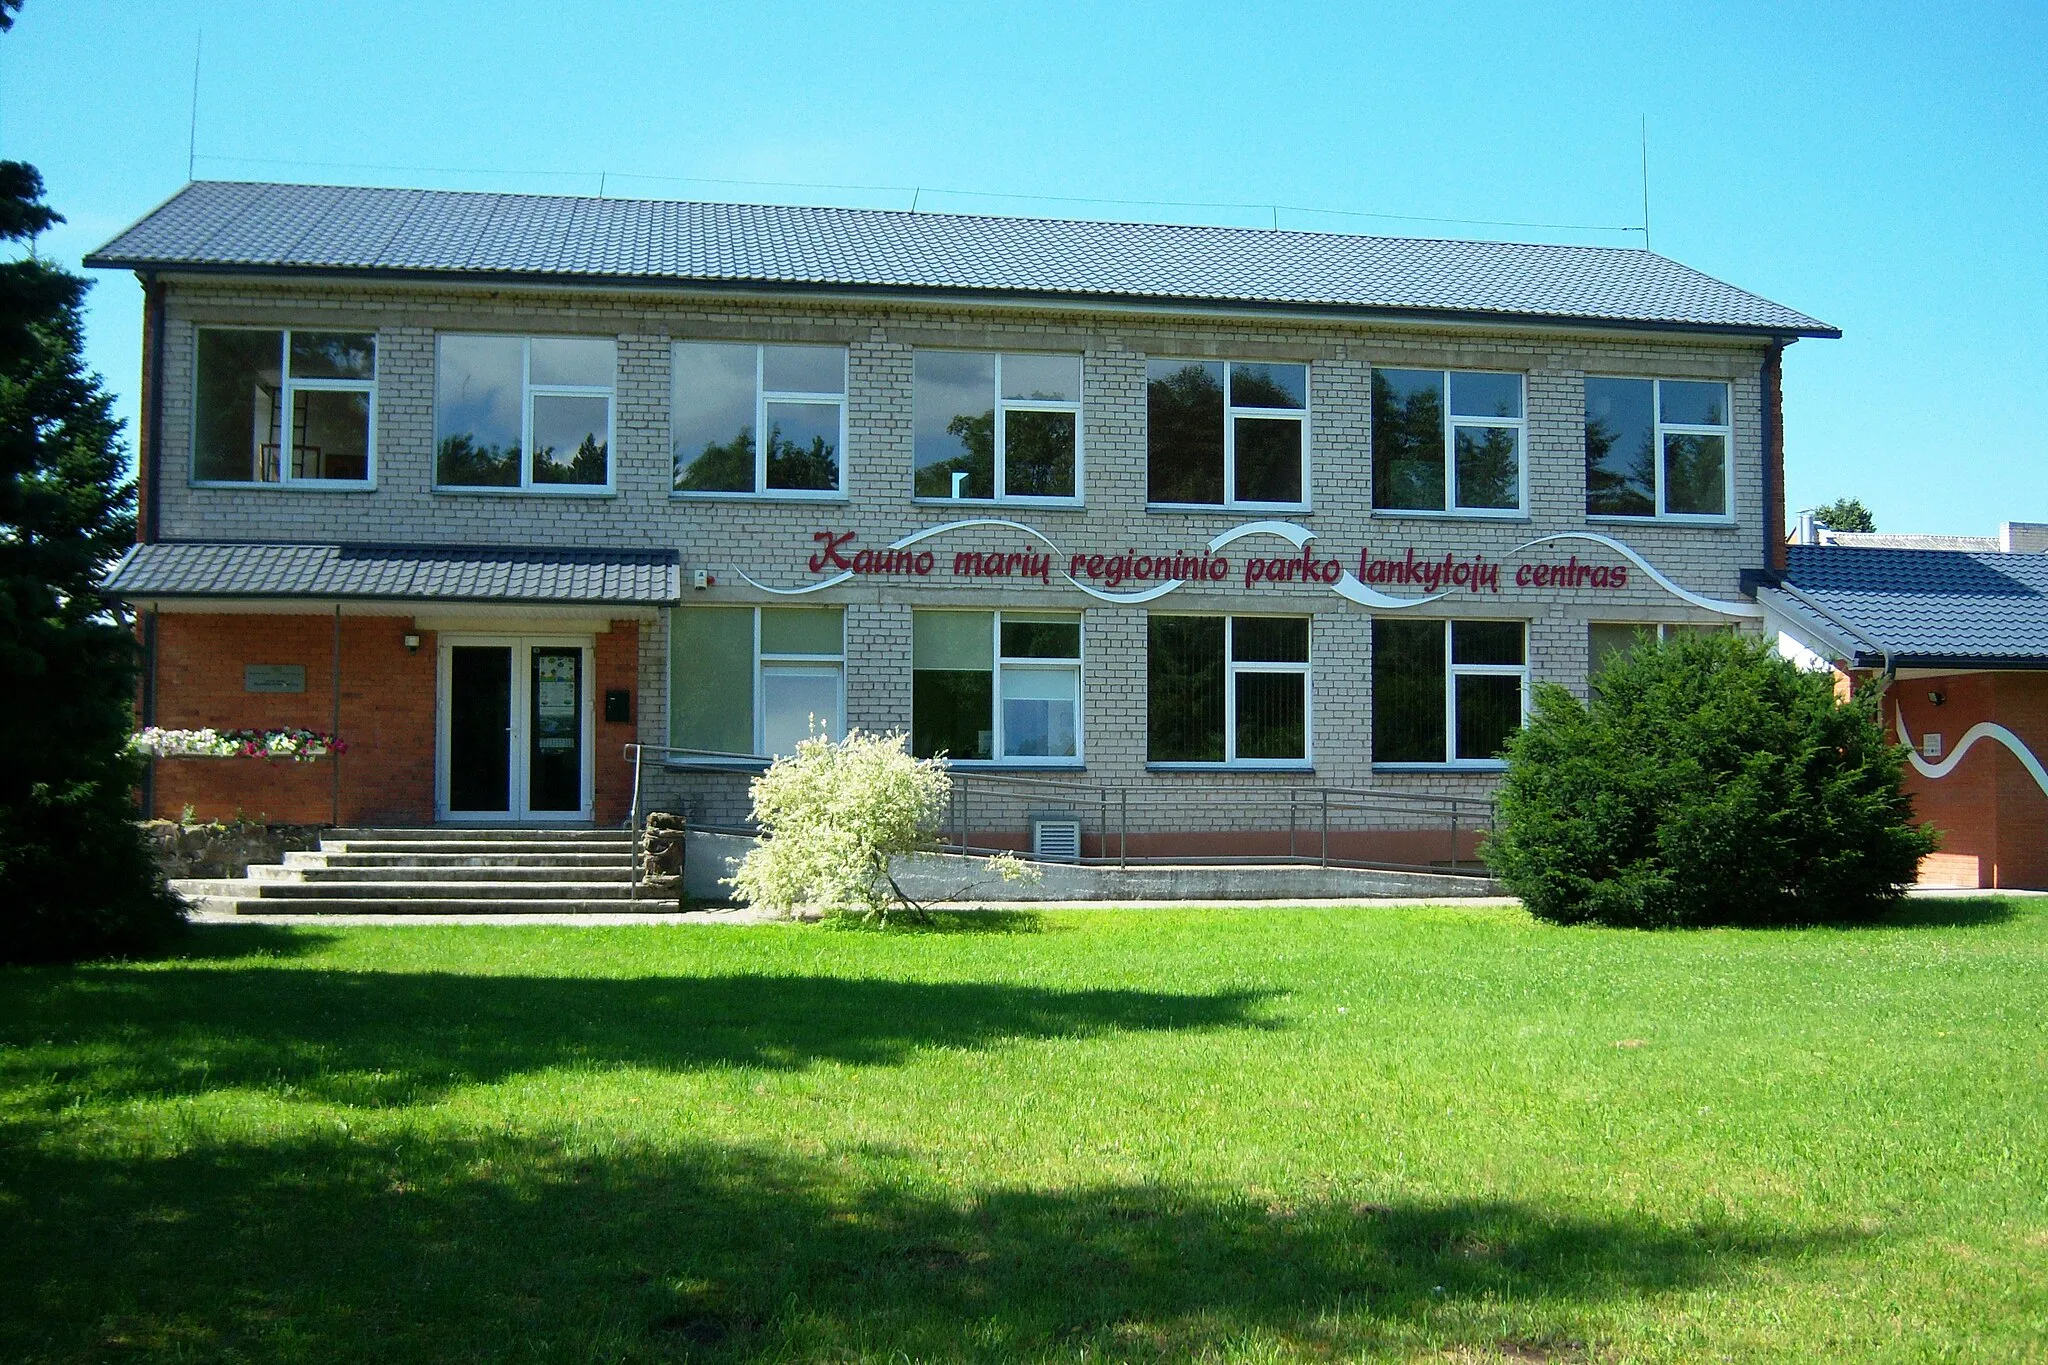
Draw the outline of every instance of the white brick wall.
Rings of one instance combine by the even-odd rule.
[[[719,580],[700,600],[724,605],[777,600],[744,587],[733,568],[778,586],[803,583],[815,529],[855,530],[866,547],[959,515],[1005,515],[1037,527],[1069,552],[1194,550],[1246,513],[1146,511],[1145,364],[1147,355],[1307,361],[1312,363],[1312,510],[1289,518],[1316,531],[1319,551],[1355,568],[1358,550],[1482,553],[1492,560],[1534,536],[1587,528],[1621,537],[1688,589],[1736,600],[1740,573],[1763,562],[1761,345],[1724,339],[1466,330],[962,307],[707,300],[683,296],[185,282],[168,293],[161,533],[164,537],[669,547]],[[368,492],[195,488],[188,481],[195,326],[205,323],[372,329],[379,335],[377,488]],[[605,334],[619,338],[614,493],[603,497],[432,492],[434,334],[440,330]],[[667,426],[671,337],[823,342],[849,346],[848,500],[833,503],[672,499]],[[917,346],[1081,351],[1085,358],[1085,509],[957,509],[912,503],[911,356]],[[870,729],[908,726],[910,603],[1086,610],[1085,742],[1089,778],[1123,782],[1145,776],[1145,609],[1097,603],[1069,589],[1021,582],[955,585],[944,571],[955,548],[1028,548],[1013,532],[932,544],[942,567],[926,582],[870,578],[803,600],[848,608],[848,720]],[[1373,364],[1526,371],[1529,514],[1513,521],[1371,515],[1369,374]],[[1733,385],[1737,516],[1728,527],[1588,523],[1584,514],[1583,381],[1586,372],[1724,379]],[[1313,612],[1315,780],[1483,795],[1493,780],[1480,774],[1373,773],[1370,763],[1370,614],[1319,587],[1240,588],[1244,555],[1282,553],[1282,542],[1259,539],[1230,546],[1234,582],[1179,590],[1160,605],[1180,610]],[[1515,590],[1453,597],[1427,613],[1526,619],[1533,676],[1583,690],[1587,620],[1718,621],[1632,574],[1628,590]],[[640,735],[651,743],[665,740],[667,631],[643,633]],[[1269,787],[1303,777],[1242,774],[1225,783]],[[1552,555],[1608,560],[1595,547],[1563,545]],[[1191,781],[1156,772],[1154,785]]]

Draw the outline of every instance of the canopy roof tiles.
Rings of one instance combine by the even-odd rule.
[[[563,605],[659,606],[680,599],[679,557],[672,551],[222,542],[161,542],[135,546],[114,566],[100,586],[106,596],[126,600],[191,599],[291,599],[454,602],[502,602]]]
[[[1344,312],[1451,320],[1509,319],[1781,337],[1840,336],[1830,325],[1645,250],[913,212],[267,183],[195,181],[86,259],[87,266],[145,271],[463,278],[498,282],[667,284],[680,288],[752,288]]]
[[[2048,668],[2048,554],[1824,546],[1791,546],[1782,585],[1760,589],[1762,599],[1841,641],[1855,666]]]

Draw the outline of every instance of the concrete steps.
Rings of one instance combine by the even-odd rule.
[[[244,914],[435,914],[616,913],[631,909],[632,839],[625,830],[605,829],[435,827],[416,829],[338,829],[323,837],[318,850],[287,853],[280,865],[251,866],[243,879],[173,881],[172,887],[210,911]],[[649,902],[649,909],[673,910],[673,896]]]

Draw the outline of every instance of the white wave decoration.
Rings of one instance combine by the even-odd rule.
[[[1581,540],[1600,545],[1624,556],[1667,592],[1691,604],[1726,616],[1742,618],[1762,618],[1762,607],[1753,603],[1728,603],[1686,590],[1667,576],[1633,548],[1613,537],[1593,532],[1565,532],[1541,537],[1518,546],[1508,553],[1514,555],[1547,543],[1566,540]]]
[[[1317,534],[1294,523],[1282,520],[1267,520],[1242,524],[1218,534],[1208,542],[1208,549],[1213,553],[1242,538],[1257,534],[1269,534],[1286,540],[1298,550],[1304,548]]]
[[[763,592],[786,596],[804,595],[836,586],[854,577],[852,571],[847,570],[817,582],[792,588],[779,588],[764,584],[754,579],[743,570],[735,567],[734,572],[748,584]]]
[[[1383,593],[1368,586],[1347,569],[1331,590],[1338,595],[1361,605],[1382,610],[1400,610],[1425,604],[1449,595],[1448,590],[1417,597],[1400,597]]]
[[[1990,739],[2006,747],[2024,766],[2044,795],[2048,795],[2048,771],[2020,738],[2006,727],[1990,722],[1981,722],[1969,728],[1946,758],[1937,763],[1929,763],[1922,755],[1907,729],[1902,708],[1895,703],[1896,727],[1901,741],[1906,745],[1910,763],[1923,776],[1936,781],[1949,775],[1979,740]]]

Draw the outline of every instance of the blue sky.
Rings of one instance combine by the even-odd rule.
[[[1794,506],[1856,494],[1890,531],[1990,533],[2002,519],[2048,520],[2048,422],[2026,416],[2048,378],[2048,5],[1995,6],[1310,4],[844,6],[718,5],[101,3],[29,0],[12,33],[0,36],[0,157],[34,161],[68,222],[41,249],[71,264],[184,182],[194,40],[204,31],[197,139],[199,176],[554,191],[611,194],[908,207],[913,186],[923,209],[1271,225],[1331,230],[1636,245],[1632,232],[1477,227],[1305,212],[1301,209],[1558,224],[1640,223],[1639,118],[1650,120],[1652,246],[1661,253],[1837,324],[1845,340],[1799,342],[1787,356],[1788,484]],[[102,273],[90,307],[89,356],[133,417],[139,358],[139,290],[131,276]],[[1180,207],[968,196],[964,191],[1263,207]],[[715,180],[879,187],[787,189]]]

